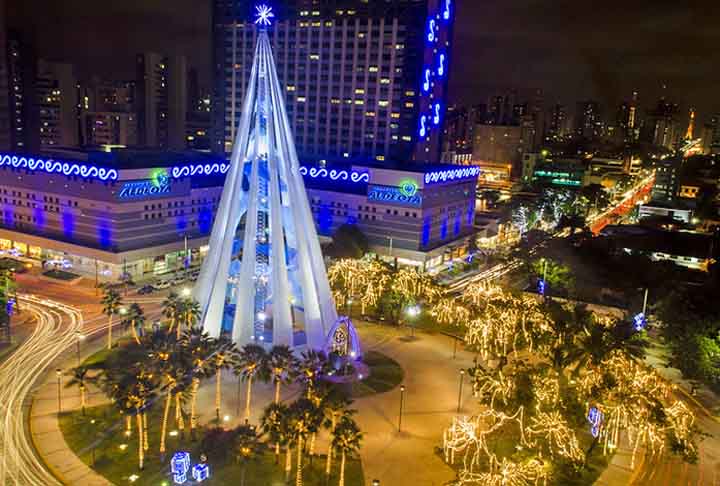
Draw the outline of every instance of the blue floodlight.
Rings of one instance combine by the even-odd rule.
[[[256,6],[255,5],[256,13],[256,17],[255,24],[265,27],[272,25],[272,20],[275,16],[273,12],[272,13],[272,8],[265,4],[261,4]]]
[[[537,285],[537,289],[539,294],[544,296],[546,291],[546,283],[544,279],[539,279]]]

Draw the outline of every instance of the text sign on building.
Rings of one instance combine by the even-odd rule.
[[[410,195],[408,192],[401,187],[389,186],[371,185],[368,189],[368,200],[382,203],[416,207],[421,207],[422,203],[422,195],[416,191]]]
[[[122,185],[118,194],[118,199],[135,199],[161,196],[170,193],[170,180],[165,169],[154,169],[150,171],[149,178],[144,180],[126,182]]]

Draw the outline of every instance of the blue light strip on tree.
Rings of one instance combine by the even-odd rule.
[[[46,160],[38,158],[27,157],[5,154],[0,154],[0,167],[5,166],[13,168],[25,169],[33,171],[41,171],[49,173],[55,173],[67,176],[79,176],[85,178],[95,178],[104,181],[114,181],[118,179],[118,173],[116,169],[100,167],[90,164],[83,164],[72,161],[63,161],[51,159]]]

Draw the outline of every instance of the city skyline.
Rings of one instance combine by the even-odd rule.
[[[454,54],[473,51],[475,62],[457,62],[451,69],[449,101],[458,104],[480,103],[497,91],[516,88],[521,94],[542,88],[547,106],[559,101],[572,107],[577,100],[594,99],[612,109],[638,89],[642,109],[651,108],[662,94],[679,104],[684,112],[690,105],[697,108],[699,122],[705,122],[720,109],[720,99],[713,90],[720,77],[711,68],[718,52],[713,39],[711,7],[703,9],[708,15],[698,16],[678,5],[658,6],[645,0],[627,6],[613,0],[599,9],[564,1],[548,10],[535,0],[483,3],[458,0],[459,14],[455,31]],[[74,63],[82,80],[95,74],[114,79],[132,79],[135,53],[148,51],[187,55],[191,66],[198,68],[203,86],[212,83],[211,28],[211,1],[163,0],[149,4],[133,0],[109,7],[84,0],[78,0],[70,7],[45,0],[31,0],[26,2],[8,2],[9,27],[34,37],[39,56]],[[165,29],[161,32],[155,28],[161,21]],[[46,12],[41,18],[34,14],[38,11]]]

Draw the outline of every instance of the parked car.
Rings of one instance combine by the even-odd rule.
[[[156,289],[166,289],[170,287],[171,285],[171,283],[169,281],[163,280],[158,282],[154,285],[155,290]]]
[[[183,277],[179,276],[177,277],[176,277],[171,280],[171,284],[174,286],[180,285],[186,281],[187,280]]]
[[[149,294],[153,292],[155,289],[152,285],[145,285],[138,289],[137,293],[141,295]]]

